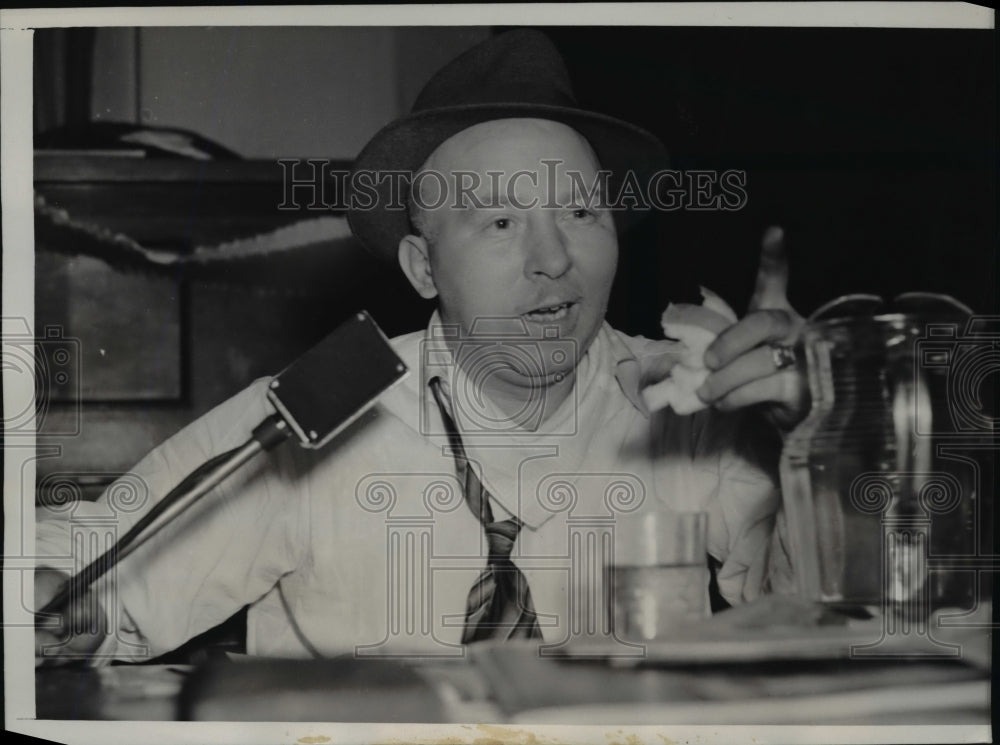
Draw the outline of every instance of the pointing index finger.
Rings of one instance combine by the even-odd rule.
[[[755,289],[749,305],[750,311],[766,308],[787,309],[789,305],[787,298],[787,291],[789,272],[789,264],[784,241],[784,230],[779,226],[770,226],[765,231],[762,238],[762,247]]]

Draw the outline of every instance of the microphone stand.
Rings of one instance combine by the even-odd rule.
[[[60,591],[37,613],[36,617],[50,615],[59,610],[73,598],[78,597],[95,581],[149,540],[199,499],[261,452],[271,450],[290,436],[292,431],[279,415],[272,415],[254,429],[251,438],[241,446],[211,459],[195,470],[161,500],[108,550],[64,584]]]

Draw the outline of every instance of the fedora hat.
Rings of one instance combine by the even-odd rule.
[[[405,207],[401,209],[398,196],[393,200],[394,179],[377,177],[380,173],[400,171],[415,175],[437,146],[466,128],[487,121],[510,118],[539,118],[567,124],[587,139],[596,153],[602,168],[612,171],[610,182],[612,190],[629,169],[641,177],[667,165],[666,152],[661,142],[646,130],[610,116],[580,108],[573,93],[566,64],[549,38],[539,31],[523,29],[501,33],[468,50],[437,72],[423,88],[409,114],[383,127],[362,150],[354,164],[354,176],[363,171],[373,174],[375,194],[368,208],[349,205],[348,220],[353,233],[371,252],[394,263],[401,238],[413,231]],[[632,209],[614,212],[620,228],[627,226],[642,210]]]

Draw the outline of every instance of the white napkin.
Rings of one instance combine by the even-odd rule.
[[[665,335],[680,342],[683,346],[682,356],[667,378],[644,389],[642,395],[651,412],[669,406],[678,414],[687,415],[703,409],[707,406],[695,393],[711,372],[704,365],[704,353],[721,332],[737,322],[737,316],[730,306],[718,295],[704,287],[699,287],[704,303],[697,305],[684,303],[668,305],[661,319]]]

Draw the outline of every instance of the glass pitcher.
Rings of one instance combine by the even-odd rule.
[[[947,296],[912,293],[898,297],[889,313],[879,297],[863,295],[843,297],[821,308],[808,320],[800,342],[806,361],[812,400],[811,412],[786,441],[781,460],[781,477],[793,564],[801,595],[831,604],[878,606],[916,602],[928,611],[942,606],[969,607],[976,602],[977,578],[973,570],[978,546],[991,546],[992,505],[981,505],[982,471],[959,446],[987,438],[993,422],[982,411],[983,379],[972,393],[975,406],[961,404],[975,382],[961,379],[968,355],[983,347],[963,342],[970,335],[971,310]]]

